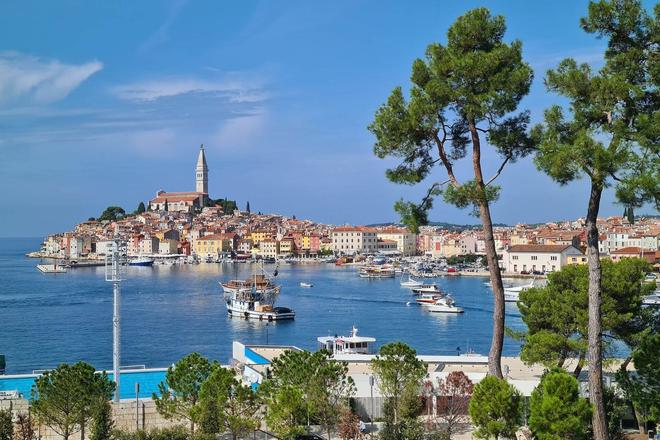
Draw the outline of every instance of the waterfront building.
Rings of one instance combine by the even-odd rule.
[[[293,237],[288,236],[282,238],[279,242],[279,255],[284,256],[290,256],[294,254],[296,250],[295,241]]]
[[[377,231],[377,239],[394,241],[396,244],[396,251],[397,249],[402,256],[411,256],[416,254],[416,235],[411,232],[406,228],[388,228]]]
[[[502,262],[506,272],[514,273],[540,271],[541,272],[551,272],[558,271],[567,264],[585,264],[588,258],[578,249],[570,245],[521,245],[511,246],[503,252]]]
[[[332,236],[333,251],[337,254],[344,255],[367,254],[373,254],[378,251],[377,236],[376,230],[372,228],[362,227],[345,226],[333,229]]]
[[[94,243],[94,252],[98,255],[109,255],[112,251],[113,246],[114,242],[113,240],[102,240]]]
[[[264,258],[275,258],[279,255],[280,251],[279,244],[281,243],[274,239],[264,239],[259,244],[259,251],[260,255]]]
[[[235,250],[238,239],[236,233],[218,233],[204,236],[195,240],[194,248],[197,255],[203,257],[216,257],[224,253],[230,253]]]
[[[139,243],[139,254],[144,255],[151,255],[157,253],[159,248],[159,239],[154,236],[145,236]]]
[[[400,251],[398,249],[397,243],[395,240],[381,239],[377,239],[378,252],[385,254],[400,254]]]
[[[165,255],[176,254],[178,251],[179,242],[176,240],[167,238],[167,239],[160,240],[158,247],[158,253]]]

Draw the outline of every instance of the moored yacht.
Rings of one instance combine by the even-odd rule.
[[[393,268],[384,266],[366,266],[360,269],[359,276],[362,278],[391,278],[395,277],[395,271]]]
[[[424,285],[411,289],[414,294],[440,294],[441,290],[434,284],[427,284],[429,285]]]
[[[521,292],[530,288],[534,287],[534,279],[532,282],[525,285],[512,287],[508,287],[504,288],[504,298],[506,302],[516,302],[519,300],[519,296]]]
[[[434,303],[426,305],[426,309],[431,312],[442,313],[462,313],[465,311],[460,307],[455,306],[455,302],[449,294],[445,296],[437,299]]]
[[[401,287],[410,288],[414,288],[423,286],[425,284],[421,281],[413,279],[411,275],[408,275],[408,280],[404,281],[402,280],[400,283]]]
[[[153,258],[145,257],[137,257],[129,260],[128,265],[131,266],[151,266],[155,263]]]

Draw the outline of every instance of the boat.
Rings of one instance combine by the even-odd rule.
[[[534,280],[530,283],[525,285],[512,287],[508,287],[504,288],[504,296],[505,302],[516,302],[519,300],[519,296],[521,292],[530,288],[534,287]]]
[[[395,272],[393,268],[377,266],[366,266],[360,269],[359,276],[362,278],[391,278],[395,277]]]
[[[323,336],[317,338],[319,349],[326,350],[333,356],[345,354],[371,354],[374,352],[373,345],[377,339],[370,337],[358,336],[358,329],[353,325],[350,336],[340,336],[336,335],[332,336]]]
[[[233,284],[233,287],[225,287],[233,281],[226,283],[220,283],[224,291],[227,310],[230,317],[238,317],[248,319],[254,319],[272,321],[294,319],[295,315],[295,311],[289,308],[283,307],[275,307],[274,304],[280,292],[280,287],[274,284],[266,275],[262,263],[261,268],[261,274],[256,274],[256,268],[252,279]]]
[[[443,297],[438,299],[433,303],[426,305],[426,309],[431,312],[440,313],[462,313],[465,311],[460,307],[455,306],[455,302],[449,294]]]
[[[153,258],[143,257],[138,257],[130,260],[129,259],[128,265],[131,266],[151,266],[155,263]]]
[[[310,288],[313,287],[313,284],[310,283],[300,282],[300,287],[306,288]]]
[[[401,281],[400,283],[401,287],[410,288],[420,287],[424,285],[425,284],[421,281],[413,279],[411,275],[409,275],[407,281]]]
[[[441,293],[440,289],[434,284],[427,284],[429,285],[424,285],[414,288],[411,289],[414,294],[437,294]]]
[[[417,303],[424,306],[434,304],[438,299],[442,298],[442,295],[438,294],[422,294],[415,300]]]
[[[43,273],[66,273],[67,271],[66,267],[60,265],[54,264],[40,264],[36,266],[38,270],[39,270]]]

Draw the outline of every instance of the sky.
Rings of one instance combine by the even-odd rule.
[[[534,84],[519,108],[529,109],[535,122],[559,97],[546,93],[542,80],[545,72],[567,56],[599,67],[606,42],[585,33],[577,25],[588,4],[583,1],[389,1],[385,0],[285,1],[218,1],[214,0],[132,1],[58,1],[4,0],[0,6],[0,202],[0,236],[37,236],[71,229],[76,223],[99,215],[107,205],[120,205],[130,212],[142,201],[147,202],[159,190],[194,191],[194,169],[200,143],[205,145],[209,171],[209,190],[211,197],[235,199],[242,208],[248,200],[253,211],[286,214],[330,224],[367,224],[399,220],[392,207],[396,199],[420,200],[427,187],[423,184],[412,187],[388,183],[384,171],[396,162],[376,158],[373,153],[374,137],[366,130],[376,110],[395,86],[408,86],[412,60],[422,56],[429,42],[446,42],[446,31],[456,18],[472,7],[485,6],[507,18],[506,41],[522,40],[524,58],[535,70]],[[581,217],[586,211],[588,188],[586,181],[560,187],[536,169],[530,158],[509,166],[500,178],[501,198],[492,208],[493,220],[499,223],[532,223]],[[432,221],[478,223],[468,210],[460,210],[438,201],[430,215]],[[623,210],[609,190],[602,199],[602,215],[620,215]],[[494,172],[499,164],[493,154],[484,155],[485,173]],[[469,163],[458,166],[459,175],[466,177]]]

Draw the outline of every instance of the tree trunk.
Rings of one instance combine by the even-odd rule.
[[[498,261],[488,200],[485,197],[485,187],[480,159],[480,140],[474,121],[468,121],[473,147],[473,166],[476,184],[482,190],[483,198],[478,203],[484,235],[486,254],[494,298],[493,321],[493,332],[491,345],[488,357],[488,374],[502,379],[501,361],[505,323],[505,310],[504,291],[500,269]]]
[[[633,412],[637,423],[638,429],[640,434],[646,435],[646,423],[642,414],[639,409],[638,405],[637,405],[633,402],[632,407],[633,405]]]
[[[85,424],[84,419],[81,423],[81,431],[80,438],[81,440],[85,440]]]
[[[602,185],[592,180],[586,223],[587,231],[587,251],[589,275],[588,300],[588,353],[587,357],[588,363],[589,392],[590,400],[593,406],[592,427],[595,440],[608,440],[608,431],[603,396],[602,369],[602,343],[601,310],[602,297],[601,290],[601,267],[598,243],[599,234],[597,226],[597,219],[602,191]]]
[[[581,353],[576,366],[574,370],[573,374],[576,379],[578,379],[581,372],[584,366],[585,362],[585,354]]]

